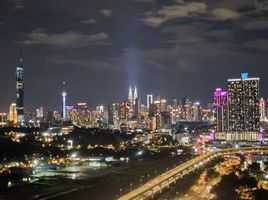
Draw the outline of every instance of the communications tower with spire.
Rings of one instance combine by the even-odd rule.
[[[63,121],[66,121],[66,98],[67,94],[66,89],[66,83],[67,82],[63,81],[63,89],[62,93],[63,103],[63,112],[61,113],[63,113],[62,117]]]

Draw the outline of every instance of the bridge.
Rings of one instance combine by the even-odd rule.
[[[180,179],[184,176],[194,171],[205,164],[211,161],[212,159],[226,155],[237,154],[247,154],[264,153],[268,153],[268,146],[256,146],[254,147],[249,147],[233,148],[218,150],[199,156],[184,163],[158,176],[152,179],[146,183],[139,187],[122,196],[117,199],[120,200],[144,200],[153,198],[156,194],[160,194],[165,189],[169,188],[171,184],[174,184]]]

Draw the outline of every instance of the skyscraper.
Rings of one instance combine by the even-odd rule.
[[[192,109],[192,115],[191,120],[194,121],[201,121],[202,119],[202,108],[200,104],[200,102],[196,102],[194,103],[193,103],[192,107],[191,111]]]
[[[114,125],[115,121],[118,120],[119,120],[119,104],[117,103],[112,103],[108,105],[108,122],[110,125]]]
[[[129,88],[128,99],[130,103],[131,109],[132,111],[134,108],[135,102],[138,97],[138,91],[136,86],[135,85],[134,90],[133,92],[131,85]]]
[[[91,124],[91,113],[89,109],[88,108],[87,103],[81,102],[79,104],[78,102],[76,106],[67,106],[66,108],[67,112],[67,116],[68,120],[70,120],[76,125],[80,127],[89,127]]]
[[[265,101],[262,97],[260,100],[260,121],[265,121],[266,119],[266,110]]]
[[[177,99],[173,99],[173,104],[171,114],[171,119],[172,123],[176,123],[179,118],[179,113],[178,100]]]
[[[134,110],[134,116],[138,118],[141,116],[141,98],[140,97],[136,97],[135,101]]]
[[[40,108],[36,109],[36,116],[39,120],[40,119],[44,117],[44,110],[42,106]]]
[[[167,100],[165,99],[161,99],[160,102],[160,112],[164,112],[167,111]]]
[[[156,118],[156,126],[157,128],[161,128],[162,126],[162,120],[160,108],[161,103],[160,98],[161,97],[155,98],[158,99],[153,102],[155,103],[150,106],[153,107],[153,113]]]
[[[125,120],[129,119],[131,115],[130,112],[130,101],[128,100],[123,101],[120,105],[119,116],[120,120]]]
[[[239,132],[243,131],[250,132],[258,132],[260,129],[260,117],[259,94],[259,78],[248,78],[248,76],[246,73],[242,74],[240,79],[228,79],[228,88],[229,110],[229,132]]]
[[[215,92],[214,93],[214,103],[213,103],[216,113],[217,131],[220,132],[224,132],[228,131],[228,96],[228,92],[221,89],[222,88],[217,88]]]
[[[133,105],[135,105],[136,101],[137,97],[138,99],[138,94],[137,87],[135,86],[133,100]]]
[[[13,125],[17,125],[18,122],[17,109],[16,103],[12,103],[9,108],[9,121],[10,125],[15,126]]]
[[[63,99],[63,106],[62,110],[63,108],[63,113],[62,117],[63,121],[66,121],[66,98],[67,94],[66,89],[66,83],[64,80],[63,85],[62,97]]]
[[[23,61],[22,56],[22,51],[21,49],[20,56],[20,64],[16,69],[16,102],[16,106],[18,118],[18,124],[21,125],[19,126],[24,125],[24,70],[22,62]]]
[[[53,126],[54,122],[54,118],[53,113],[52,111],[48,111],[46,117],[46,121],[49,127],[52,126]]]
[[[133,97],[132,88],[130,85],[129,90],[128,99],[130,103],[130,107],[132,108],[133,104]]]
[[[151,103],[152,105],[154,101],[153,96],[152,94],[148,94],[147,97],[147,109],[149,110]]]
[[[187,98],[182,98],[181,102],[182,106],[182,119],[189,121],[193,120],[192,119],[192,108],[191,110],[192,106],[192,102]]]

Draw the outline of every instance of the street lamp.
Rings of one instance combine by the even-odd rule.
[[[123,195],[122,194],[122,188],[120,188],[120,192],[119,196]]]
[[[141,177],[140,179],[140,185],[142,185],[142,183],[143,179]]]
[[[130,184],[130,192],[132,189],[133,184],[131,182]]]

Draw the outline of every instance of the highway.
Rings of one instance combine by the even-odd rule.
[[[255,153],[268,152],[268,146],[257,146],[253,147],[231,148],[229,149],[217,150],[197,157],[186,162],[160,175],[152,179],[146,183],[139,187],[122,196],[117,199],[120,200],[143,200],[147,199],[152,198],[155,194],[162,193],[162,190],[169,188],[170,184],[176,183],[176,181],[186,175],[212,160],[213,159],[224,155],[239,154],[248,154]]]

